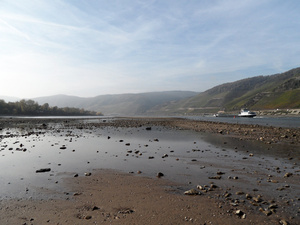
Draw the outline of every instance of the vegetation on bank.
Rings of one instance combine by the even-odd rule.
[[[48,103],[46,103],[42,105],[40,105],[36,102],[32,100],[23,100],[25,99],[15,102],[10,102],[6,103],[5,101],[0,99],[0,115],[13,116],[92,116],[101,115],[103,114],[91,111],[87,111],[83,109],[67,107],[61,108],[56,107],[58,106],[50,107]]]

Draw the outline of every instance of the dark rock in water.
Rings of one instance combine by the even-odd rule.
[[[213,176],[211,177],[207,177],[210,179],[221,179],[221,176]]]
[[[36,170],[36,174],[37,173],[50,172],[51,170],[51,168],[41,168],[43,169]]]
[[[60,149],[66,149],[66,146],[64,144],[61,148],[60,146]]]
[[[152,129],[151,127],[146,127],[146,131],[147,129],[148,131]]]
[[[158,178],[162,177],[163,175],[164,177],[164,174],[160,172],[158,172],[157,175]]]
[[[226,173],[220,171],[219,171],[218,170],[217,175],[222,175]]]

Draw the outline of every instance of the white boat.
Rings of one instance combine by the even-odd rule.
[[[256,113],[254,112],[252,112],[247,109],[242,109],[238,115],[240,117],[255,117],[256,115]]]
[[[233,117],[236,115],[226,113],[223,111],[219,111],[218,113],[214,114],[214,117]]]

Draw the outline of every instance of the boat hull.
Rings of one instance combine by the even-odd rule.
[[[252,114],[247,115],[243,115],[239,114],[238,117],[248,117],[249,118],[250,117],[251,118],[256,116],[256,114],[250,115]]]

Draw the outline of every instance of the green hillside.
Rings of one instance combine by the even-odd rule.
[[[230,83],[223,84],[210,89],[195,96],[181,101],[172,103],[155,109],[161,113],[169,113],[167,114],[176,113],[197,113],[216,112],[220,110],[231,111],[237,111],[243,108],[248,108],[253,110],[274,109],[300,108],[300,68],[295,68],[284,73],[266,76],[259,76],[245,79]]]

